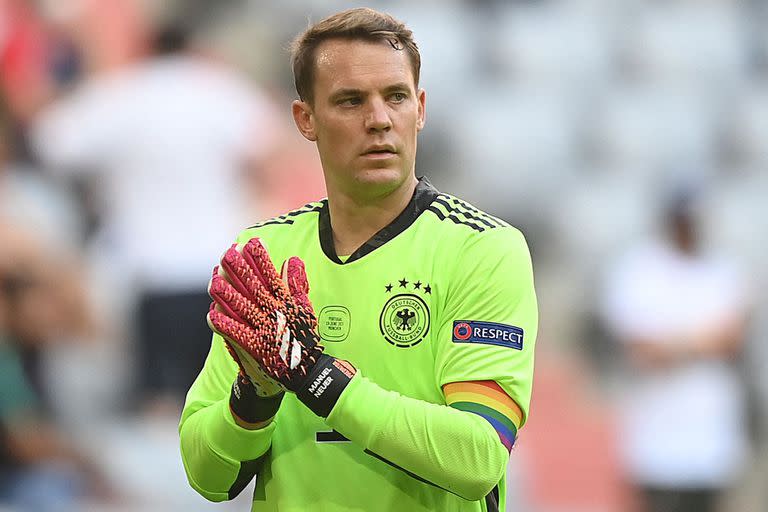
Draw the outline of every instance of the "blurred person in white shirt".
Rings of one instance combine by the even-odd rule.
[[[129,59],[120,66],[85,66],[102,72],[89,78],[70,95],[57,101],[40,113],[32,130],[33,147],[43,164],[58,175],[89,177],[95,191],[102,221],[90,247],[96,263],[106,267],[119,284],[110,293],[124,297],[135,292],[138,324],[136,328],[140,396],[176,406],[199,369],[209,345],[210,333],[204,319],[210,301],[205,291],[211,264],[230,241],[225,233],[235,232],[247,224],[245,205],[254,197],[238,197],[244,172],[255,169],[269,148],[274,131],[271,101],[227,67],[204,60],[188,49],[185,32],[170,26],[155,36],[152,57]],[[81,37],[85,55],[100,55],[93,49],[99,42]]]
[[[747,286],[739,268],[730,259],[703,249],[696,216],[700,198],[692,187],[681,187],[670,198],[664,212],[664,236],[629,251],[608,274],[602,305],[603,318],[610,332],[624,347],[629,365],[621,405],[621,447],[629,478],[636,486],[648,512],[707,512],[715,510],[720,494],[731,486],[740,475],[747,452],[746,416],[744,390],[735,365],[742,349],[748,307]]]

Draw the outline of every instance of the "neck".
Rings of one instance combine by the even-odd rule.
[[[399,187],[386,195],[380,197],[363,199],[328,189],[328,202],[334,241],[337,255],[346,256],[351,254],[376,233],[389,224],[401,213],[412,198],[418,180],[414,176]]]

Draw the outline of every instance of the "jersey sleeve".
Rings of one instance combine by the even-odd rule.
[[[495,381],[519,406],[522,412],[521,427],[527,419],[532,387],[535,342],[538,328],[538,312],[530,253],[522,233],[510,226],[473,236],[458,253],[453,276],[450,280],[438,326],[435,370],[437,383],[442,387],[453,382],[484,381]]]
[[[214,335],[210,352],[200,373],[188,392],[179,427],[182,459],[190,485],[203,496],[212,501],[222,501],[234,498],[256,474],[264,456],[270,448],[275,425],[274,421],[261,430],[247,430],[236,424],[229,408],[230,391],[238,371],[236,364],[229,355],[220,336]]]
[[[418,480],[441,488],[470,501],[482,500],[501,479],[508,460],[508,453],[499,441],[492,425],[479,416],[445,406],[405,396],[393,391],[386,390],[357,372],[327,418],[327,424],[364,449],[367,453]]]

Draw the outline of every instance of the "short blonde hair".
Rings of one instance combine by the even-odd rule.
[[[295,87],[300,99],[311,103],[313,99],[315,52],[318,46],[326,40],[338,39],[377,41],[387,41],[394,49],[407,51],[410,61],[416,86],[418,86],[421,60],[417,45],[413,38],[413,33],[403,23],[390,15],[368,8],[356,8],[343,11],[330,16],[311,26],[294,40],[291,46],[291,57]]]

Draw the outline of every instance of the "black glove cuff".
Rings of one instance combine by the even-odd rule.
[[[310,371],[307,377],[296,391],[296,397],[317,415],[324,418],[328,416],[346,387],[356,372],[355,368],[348,362],[324,354],[319,357],[318,361]]]
[[[280,406],[284,392],[268,397],[260,397],[251,383],[239,373],[232,387],[229,404],[231,411],[246,423],[256,423],[263,422],[275,416]]]

